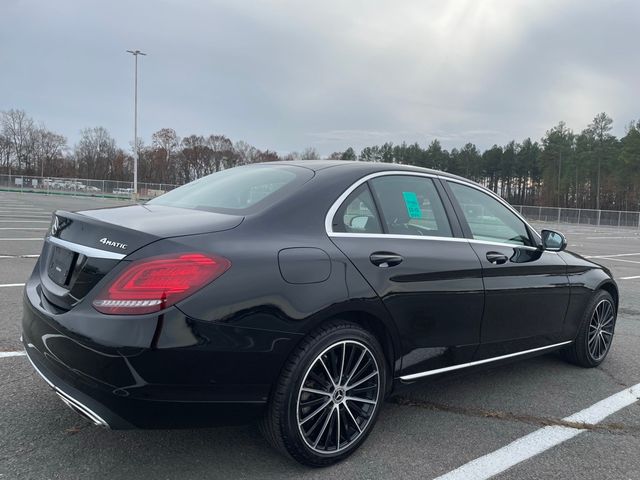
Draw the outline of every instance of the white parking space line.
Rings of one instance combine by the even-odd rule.
[[[585,256],[585,258],[610,258],[614,257],[635,256],[640,256],[640,253],[624,253],[620,254],[602,255],[595,255]]]
[[[47,230],[47,227],[0,227],[0,230],[38,230],[42,231]]]
[[[3,201],[1,205],[0,203],[0,207],[4,209],[19,209],[17,208],[24,209],[36,209],[41,208],[36,206],[26,204],[8,203],[4,203]]]
[[[6,259],[25,258],[39,258],[40,254],[26,254],[24,255],[0,255],[0,259]]]
[[[622,277],[620,277],[621,280],[625,280],[640,279],[640,275],[636,276]]]
[[[17,223],[43,223],[47,224],[51,223],[50,221],[46,220],[4,220],[0,219],[0,223],[8,223],[12,224]]]
[[[42,208],[26,207],[9,207],[8,209],[4,209],[0,210],[1,213],[24,212],[46,212],[47,210]],[[6,205],[1,207],[6,208]]]
[[[590,240],[596,240],[605,239],[609,240],[618,239],[640,239],[640,236],[636,235],[637,236],[605,236],[589,237],[585,237],[585,239]]]
[[[39,238],[0,238],[0,241],[43,241],[43,238],[41,237],[37,237]]]
[[[585,428],[562,426],[548,426],[535,431],[493,452],[478,458],[441,476],[434,480],[485,480],[564,442],[586,431],[586,427],[594,425],[620,410],[640,400],[640,383],[609,397],[583,410],[563,419],[562,421],[583,424]]]
[[[607,260],[621,262],[637,264],[640,264],[640,261],[623,259],[617,258],[604,257],[600,257],[597,259],[603,260]]]
[[[15,351],[13,352],[0,352],[0,358],[16,357],[21,356],[25,356],[27,352],[23,351]]]
[[[13,287],[22,287],[26,284],[22,283],[14,283],[12,284],[0,284],[0,288]]]

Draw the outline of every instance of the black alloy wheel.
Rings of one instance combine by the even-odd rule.
[[[267,414],[261,426],[266,438],[277,448],[306,465],[318,467],[333,464],[351,454],[366,438],[374,425],[384,397],[386,382],[386,364],[382,349],[375,336],[358,325],[350,322],[335,321],[318,329],[306,338],[289,360],[272,395]]]
[[[578,334],[574,342],[564,350],[565,358],[572,363],[589,368],[598,366],[606,357],[610,350],[613,340],[617,314],[615,303],[612,297],[607,291],[598,290],[586,308],[580,325]]]

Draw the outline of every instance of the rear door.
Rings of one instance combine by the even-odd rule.
[[[535,234],[518,215],[496,197],[473,185],[455,181],[445,181],[471,245],[481,262],[486,295],[481,337],[481,346],[478,352],[478,358],[486,358],[554,344],[559,341],[570,296],[566,264],[556,253],[540,249]]]
[[[466,239],[462,238],[462,231],[439,180],[426,175],[390,172],[371,176],[368,181],[359,181],[332,210],[330,237],[352,262],[380,297],[396,322],[402,341],[402,374],[411,374],[467,362],[473,356],[479,342],[484,297],[480,262]]]

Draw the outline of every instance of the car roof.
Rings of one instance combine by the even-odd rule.
[[[338,167],[342,170],[348,170],[352,172],[358,171],[364,174],[388,171],[404,171],[421,173],[425,173],[463,180],[467,182],[475,183],[468,179],[447,172],[415,166],[395,163],[377,162],[349,161],[347,160],[293,160],[287,161],[264,162],[263,165],[291,165],[306,168],[315,171]]]

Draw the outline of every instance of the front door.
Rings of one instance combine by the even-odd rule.
[[[545,251],[540,248],[534,234],[520,218],[498,199],[473,186],[452,181],[446,181],[470,240],[471,245],[481,262],[486,295],[481,337],[481,347],[478,352],[478,358],[486,358],[549,345],[559,342],[569,300],[570,288],[565,263],[555,252]]]

